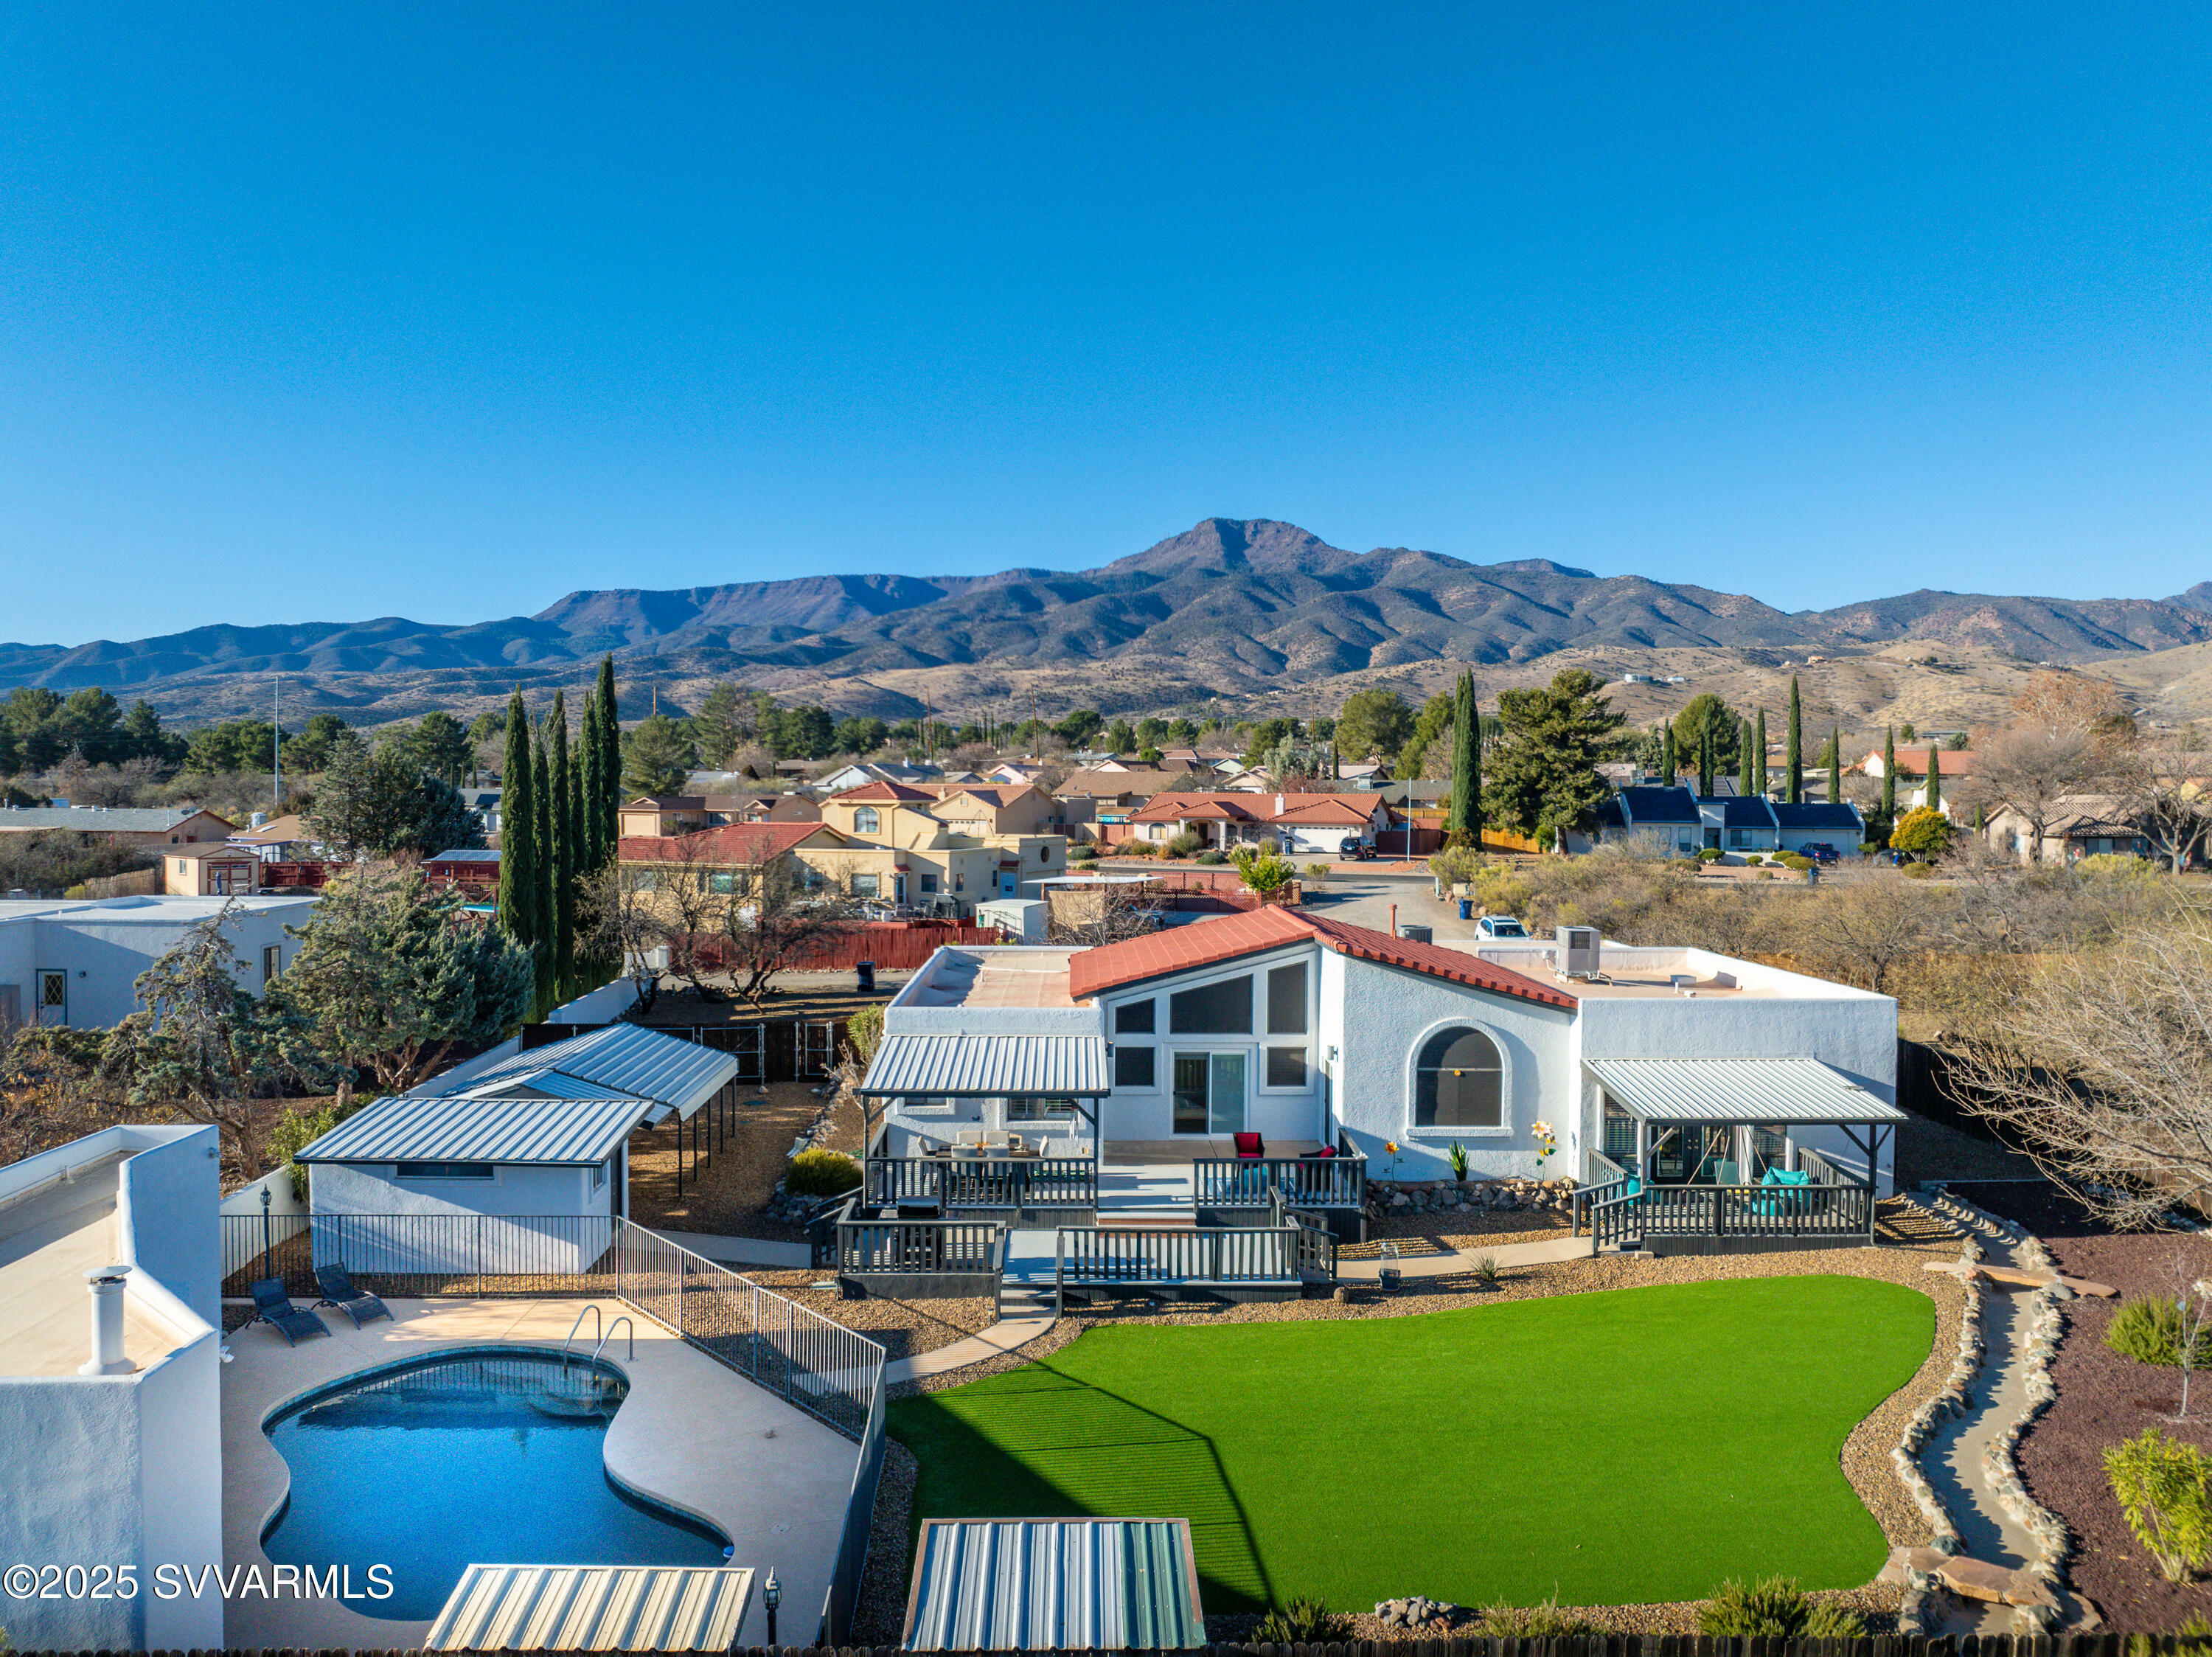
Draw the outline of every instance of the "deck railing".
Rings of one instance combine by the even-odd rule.
[[[1191,1165],[1194,1208],[1260,1208],[1267,1206],[1272,1195],[1278,1194],[1291,1206],[1311,1209],[1362,1209],[1366,1201],[1367,1160],[1364,1154],[1346,1154],[1342,1147],[1334,1157],[1194,1159]]]
[[[1097,1161],[1091,1157],[896,1157],[870,1155],[866,1161],[865,1202],[871,1207],[934,1202],[947,1214],[957,1209],[1096,1209],[1097,1198]]]
[[[1005,1228],[991,1221],[928,1220],[866,1220],[844,1217],[836,1226],[833,1258],[830,1263],[841,1273],[889,1275],[995,1274],[1004,1268]]]
[[[1672,1237],[1753,1237],[1778,1240],[1873,1235],[1874,1195],[1862,1185],[1646,1185],[1639,1193],[1596,1198],[1589,1209],[1593,1253],[1633,1240]]]
[[[1066,1288],[1152,1283],[1196,1286],[1298,1283],[1305,1227],[1288,1225],[1280,1228],[1061,1228],[1057,1234],[1055,1306],[1063,1307]]]

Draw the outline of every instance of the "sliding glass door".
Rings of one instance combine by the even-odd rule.
[[[1224,1136],[1243,1130],[1247,1084],[1247,1056],[1245,1052],[1176,1051],[1172,1069],[1173,1131],[1178,1134]]]

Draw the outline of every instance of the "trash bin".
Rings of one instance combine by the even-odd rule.
[[[875,980],[876,963],[872,960],[862,960],[856,963],[857,984],[857,992],[865,994],[874,993],[876,987]]]
[[[1467,898],[1462,898],[1457,900],[1458,918],[1463,922],[1473,918],[1473,899]]]

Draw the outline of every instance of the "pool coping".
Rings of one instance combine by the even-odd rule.
[[[630,1389],[606,1433],[603,1453],[607,1474],[640,1498],[690,1516],[730,1538],[732,1565],[775,1571],[786,1588],[784,1638],[808,1640],[835,1566],[858,1447],[619,1302],[568,1300],[390,1301],[392,1317],[355,1329],[343,1319],[325,1319],[331,1334],[287,1348],[274,1330],[250,1325],[227,1337],[236,1360],[222,1367],[224,1569],[258,1569],[265,1582],[276,1569],[260,1543],[289,1496],[290,1471],[264,1429],[276,1415],[329,1386],[421,1360],[473,1349],[553,1355],[582,1307],[598,1303],[605,1319],[633,1316],[635,1353],[609,1359]],[[368,1617],[336,1599],[235,1598],[225,1605],[227,1646],[376,1649],[421,1644],[432,1623]],[[756,1600],[739,1631],[743,1644],[763,1643],[766,1616]]]

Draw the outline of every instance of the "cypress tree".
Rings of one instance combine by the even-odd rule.
[[[542,1020],[551,1006],[556,963],[555,954],[556,926],[551,895],[556,853],[554,840],[556,816],[545,725],[538,724],[531,746],[538,880],[536,898],[538,907],[536,961],[538,972],[538,1018]]]
[[[1738,737],[1739,747],[1738,793],[1741,797],[1750,797],[1753,793],[1753,762],[1752,755],[1753,732],[1749,720],[1740,718]]]
[[[1896,776],[1895,728],[1893,723],[1887,728],[1884,752],[1884,771],[1881,805],[1882,815],[1887,827],[1893,827],[1896,815]]]
[[[537,943],[537,901],[540,869],[537,855],[536,821],[529,740],[530,723],[518,688],[509,703],[502,776],[500,883],[495,908],[495,922],[514,941],[527,947]]]
[[[1841,803],[1841,788],[1840,737],[1839,728],[1832,727],[1828,759],[1828,802],[1832,805]]]
[[[1790,689],[1786,743],[1786,801],[1794,805],[1803,803],[1802,712],[1799,684],[1796,676],[1793,675]]]
[[[1928,748],[1925,806],[1931,809],[1940,809],[1942,803],[1942,783],[1939,749],[1932,740]]]
[[[602,794],[599,698],[596,687],[586,695],[577,758],[577,787],[574,810],[579,872],[585,874],[595,873],[604,862],[599,814],[590,807]]]
[[[1676,740],[1672,722],[1668,722],[1665,726],[1662,739],[1662,781],[1669,789],[1677,785],[1678,759]]]
[[[1754,757],[1753,781],[1755,792],[1764,796],[1768,788],[1766,727],[1763,706],[1757,710],[1753,738]]]
[[[1713,795],[1715,781],[1715,736],[1713,707],[1710,701],[1704,707],[1699,734],[1698,771],[1700,798],[1709,798]]]
[[[599,818],[596,832],[606,861],[612,860],[617,839],[622,769],[619,707],[611,653],[602,659],[596,690],[600,706],[600,795],[592,802]]]
[[[1479,844],[1479,807],[1474,803],[1479,797],[1479,742],[1474,687],[1471,673],[1462,673],[1455,690],[1452,749],[1453,775],[1446,824],[1448,847]]]
[[[549,722],[550,790],[551,834],[547,850],[552,967],[556,984],[566,988],[574,973],[574,947],[575,916],[574,876],[576,873],[575,806],[576,792],[572,774],[564,692],[557,690]]]

